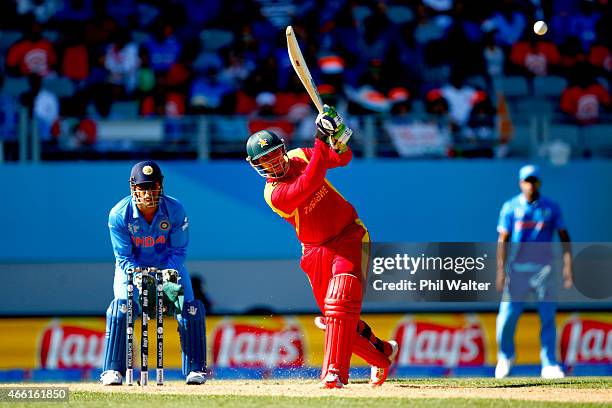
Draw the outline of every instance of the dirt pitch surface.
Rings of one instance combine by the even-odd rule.
[[[364,382],[351,384],[344,389],[334,390],[321,389],[314,380],[211,380],[202,386],[188,386],[178,382],[171,382],[161,387],[151,385],[145,388],[120,386],[106,387],[91,383],[80,383],[60,384],[69,387],[71,391],[98,392],[113,394],[118,393],[165,395],[240,396],[295,397],[307,398],[318,397],[366,398],[379,397],[405,399],[413,399],[444,398],[520,400],[582,403],[612,403],[612,381],[608,379],[593,379],[593,383],[581,378],[550,381],[528,378],[514,378],[508,381],[497,381],[489,379],[427,380],[407,380],[389,381],[383,387],[372,388]]]

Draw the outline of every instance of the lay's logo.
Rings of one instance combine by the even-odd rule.
[[[483,365],[485,361],[485,337],[480,323],[476,321],[471,322],[464,326],[453,326],[415,320],[410,320],[400,323],[393,335],[400,346],[396,362],[401,366],[420,365],[432,365],[449,367],[464,366],[474,366]]]
[[[102,367],[104,356],[105,334],[103,331],[99,331],[73,326],[63,325],[58,322],[54,322],[42,333],[39,350],[40,367],[48,369],[83,369],[98,368]]]
[[[213,335],[213,364],[220,367],[239,367],[262,368],[291,367],[300,367],[304,365],[304,348],[303,336],[299,326],[290,321],[280,327],[264,328],[259,325],[244,324],[229,320],[218,325]]]
[[[566,323],[561,330],[561,334],[560,345],[562,360],[566,365],[571,366],[577,364],[608,364],[612,363],[612,324],[607,322],[589,319],[585,319],[575,316]]]

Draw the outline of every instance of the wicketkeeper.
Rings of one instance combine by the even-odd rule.
[[[120,201],[110,210],[109,225],[111,240],[115,257],[114,298],[106,313],[106,345],[104,361],[104,371],[101,376],[102,385],[120,385],[126,368],[127,269],[153,267],[164,270],[169,277],[164,284],[164,297],[167,313],[177,318],[182,348],[182,368],[188,384],[204,384],[206,376],[205,307],[199,300],[195,300],[188,272],[184,265],[188,243],[188,220],[181,202],[163,193],[163,176],[159,165],[152,161],[144,161],[133,166],[129,180],[131,194]],[[135,288],[134,298],[139,299],[139,290]],[[149,300],[149,305],[156,305],[155,301]],[[134,310],[134,317],[140,313]]]
[[[360,320],[363,290],[368,268],[369,253],[363,248],[369,246],[369,234],[352,205],[344,199],[325,177],[328,169],[348,165],[353,155],[347,144],[352,134],[333,107],[325,106],[325,110],[316,119],[316,136],[313,148],[299,148],[287,152],[284,142],[271,131],[265,130],[254,133],[247,141],[247,160],[258,173],[266,179],[264,197],[270,207],[293,226],[302,245],[301,266],[309,278],[317,304],[324,315],[323,319],[317,319],[317,326],[325,329],[325,351],[321,377],[323,386],[327,388],[341,388],[348,383],[351,354],[356,354],[372,365],[371,384],[375,386],[380,385],[386,380],[391,363],[397,351],[397,342],[379,340],[367,324]]]

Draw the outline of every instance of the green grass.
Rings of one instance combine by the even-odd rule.
[[[527,387],[542,386],[564,388],[588,388],[607,389],[612,388],[612,377],[570,377],[558,380],[547,380],[539,378],[520,377],[498,380],[490,378],[466,378],[454,379],[450,378],[397,380],[388,380],[387,383],[392,384],[406,384],[406,386],[419,386],[462,387],[494,388],[517,387]]]
[[[316,398],[302,397],[269,397],[182,395],[115,394],[110,395],[105,393],[93,392],[75,392],[71,394],[69,403],[62,403],[61,406],[82,407],[107,407],[111,408],[122,407],[134,407],[143,406],[154,407],[158,406],[170,408],[201,407],[276,407],[345,407],[349,408],[360,407],[393,407],[432,408],[436,407],[469,408],[505,407],[511,408],[526,407],[530,408],[601,407],[607,404],[586,403],[550,402],[493,399],[413,399],[409,400],[397,398],[359,398],[325,397]],[[31,407],[32,403],[4,403],[0,406],[15,407]],[[35,407],[44,406],[59,406],[59,403],[35,403]]]
[[[431,408],[429,407],[456,408],[506,407],[513,408],[523,407],[534,408],[542,407],[551,408],[580,407],[612,407],[612,403],[533,401],[497,398],[465,398],[465,393],[459,398],[413,398],[385,395],[383,387],[375,397],[350,397],[350,390],[339,390],[338,395],[315,397],[265,396],[213,395],[189,394],[179,390],[174,393],[151,393],[131,392],[126,388],[94,388],[90,391],[71,390],[69,403],[0,403],[0,407],[37,407],[50,406],[132,408],[141,406],[178,408],[211,406],[216,407],[343,407],[349,408],[364,407],[384,408],[391,407]],[[405,388],[417,396],[420,390],[445,389],[474,389],[475,394],[479,390],[501,388],[516,389],[517,394],[527,387],[531,390],[541,387],[571,389],[594,389],[607,395],[612,387],[612,377],[574,377],[560,380],[544,380],[537,378],[511,378],[501,381],[488,378],[434,379],[420,379],[392,380],[388,382],[389,389]],[[283,380],[269,380],[266,384],[283,388]],[[228,382],[233,387],[239,388],[244,382]],[[206,392],[207,384],[194,390]],[[210,387],[225,382],[211,381]],[[167,387],[165,391],[175,391]]]

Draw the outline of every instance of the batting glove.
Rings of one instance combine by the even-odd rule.
[[[330,145],[337,152],[341,153],[347,150],[347,144],[353,132],[345,124],[343,120],[334,107],[324,105],[324,111],[318,115],[315,121],[317,128],[317,137]]]

